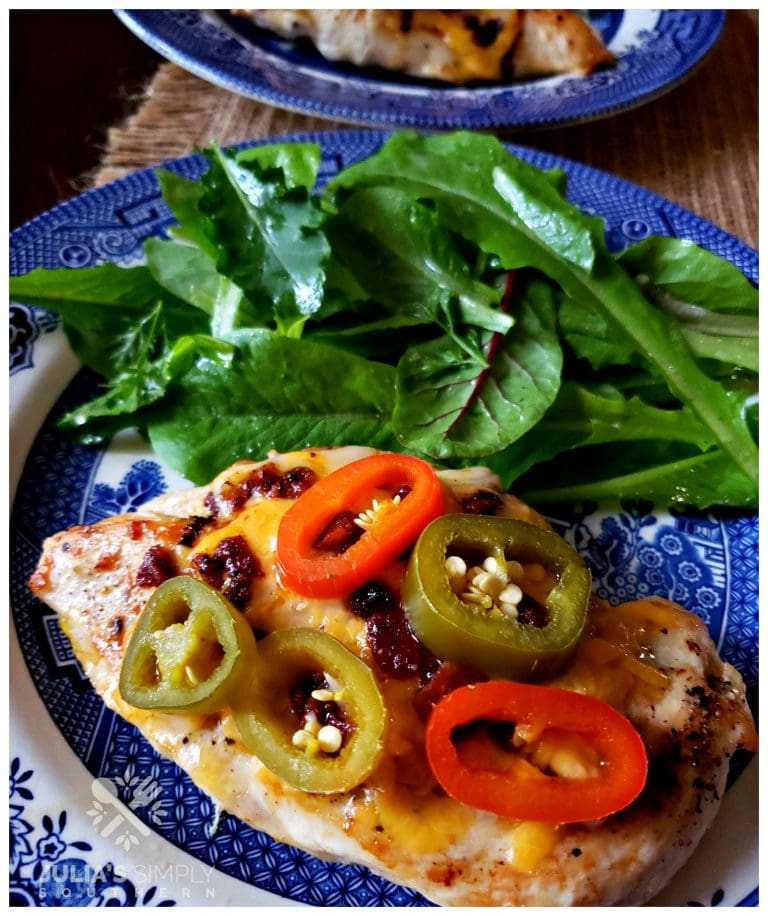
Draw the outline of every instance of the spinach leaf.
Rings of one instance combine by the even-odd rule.
[[[339,348],[371,359],[397,362],[403,353],[404,348],[433,337],[433,329],[419,318],[408,315],[393,315],[378,320],[370,321],[359,320],[347,325],[336,325],[329,323],[308,327],[306,338],[314,341]]]
[[[395,407],[392,420],[397,437],[408,448],[441,459],[487,456],[507,446],[537,423],[554,400],[560,383],[562,353],[555,328],[554,294],[549,283],[534,280],[515,295],[511,309],[517,323],[506,335],[485,333],[486,367],[468,357],[445,336],[408,349],[397,366]]]
[[[212,360],[199,361],[174,378],[164,398],[144,414],[150,440],[159,457],[195,483],[204,484],[227,465],[244,456],[262,457],[274,448],[285,451],[317,445],[364,444],[388,449],[397,448],[389,426],[392,403],[394,368],[305,340],[294,340],[267,330],[243,330],[232,333],[229,340],[237,347],[228,366]]]
[[[207,333],[209,320],[203,312],[176,298],[156,282],[148,268],[144,266],[122,268],[110,263],[94,267],[53,270],[39,268],[27,274],[10,278],[10,297],[26,304],[40,306],[61,316],[72,348],[82,362],[103,376],[110,377],[125,368],[121,352],[138,326],[155,312],[159,302],[163,333],[169,341],[191,333]]]
[[[211,166],[202,179],[204,191],[197,206],[209,217],[208,235],[218,248],[217,270],[241,288],[256,310],[258,324],[265,327],[274,319],[280,332],[295,337],[300,336],[304,323],[322,305],[325,274],[322,266],[329,253],[329,246],[319,227],[322,219],[319,208],[303,188],[289,189],[274,177],[282,171],[268,171],[262,175],[256,162],[240,163],[214,145],[207,153]]]
[[[643,362],[640,358],[634,341],[625,334],[622,328],[604,314],[587,305],[564,296],[561,301],[558,313],[558,321],[563,337],[576,356],[586,359],[594,370],[598,371],[608,366],[642,366]],[[653,372],[652,364],[646,368]]]

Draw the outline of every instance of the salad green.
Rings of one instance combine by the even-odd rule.
[[[732,264],[685,240],[653,236],[614,257],[605,244],[603,222],[566,202],[564,173],[540,170],[510,154],[496,138],[464,132],[425,137],[405,131],[392,137],[374,155],[345,169],[322,191],[314,191],[321,151],[313,144],[287,143],[230,152],[213,145],[204,152],[210,167],[198,182],[159,169],[161,191],[176,221],[168,239],[148,239],[145,265],[126,269],[109,264],[75,270],[38,270],[10,279],[11,297],[58,313],[76,355],[106,380],[105,393],[64,417],[60,424],[86,442],[99,443],[124,427],[142,428],[160,457],[195,483],[204,483],[237,458],[320,445],[358,444],[411,452],[453,466],[486,463],[520,494],[539,501],[636,497],[703,508],[715,504],[750,507],[757,504],[757,291]]]

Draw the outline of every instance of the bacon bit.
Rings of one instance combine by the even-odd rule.
[[[290,469],[281,474],[276,464],[269,462],[254,470],[245,478],[236,482],[226,481],[222,487],[219,498],[229,514],[238,510],[256,493],[267,498],[296,499],[317,481],[317,474],[311,469],[303,466]]]
[[[317,479],[316,473],[308,467],[298,467],[289,470],[282,476],[283,484],[283,491],[282,498],[295,499],[301,495],[315,483]]]
[[[419,673],[433,667],[436,663],[435,657],[416,637],[401,607],[396,612],[374,613],[366,620],[366,634],[369,647],[377,664],[385,674],[397,678],[405,678]]]
[[[136,573],[136,584],[141,587],[156,587],[176,574],[175,558],[168,548],[158,545],[153,545],[147,551]]]
[[[549,623],[549,613],[546,607],[533,599],[525,593],[522,600],[518,606],[518,614],[517,619],[519,623],[538,628],[543,628]]]
[[[343,511],[331,520],[315,542],[314,546],[316,550],[327,551],[342,554],[363,535],[363,530],[355,524],[355,514],[349,511]]]
[[[352,594],[347,603],[350,610],[359,617],[367,618],[376,613],[385,613],[397,611],[399,607],[399,601],[386,582],[378,580],[371,580]]]
[[[220,541],[212,554],[197,554],[192,559],[192,563],[201,579],[214,588],[220,591],[237,607],[241,609],[250,602],[253,579],[262,577],[264,573],[258,560],[253,555],[244,536],[238,535]]]
[[[499,510],[503,508],[503,502],[499,495],[490,491],[480,490],[468,497],[463,497],[461,500],[462,511],[467,514],[488,515],[495,515]]]
[[[315,721],[318,726],[333,726],[341,732],[343,738],[348,737],[353,730],[353,725],[346,719],[342,710],[334,698],[330,699],[318,699],[312,695],[328,688],[327,682],[321,674],[314,674],[306,677],[296,684],[290,695],[290,709],[299,718],[301,729],[310,721]],[[328,691],[332,697],[337,697],[332,692]]]

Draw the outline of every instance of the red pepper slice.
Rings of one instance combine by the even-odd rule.
[[[426,752],[434,776],[446,792],[456,800],[506,818],[549,823],[570,823],[601,818],[625,808],[639,795],[645,784],[648,765],[645,747],[639,734],[628,720],[605,702],[564,689],[504,681],[493,681],[464,686],[445,696],[434,708],[426,730]],[[490,753],[482,764],[476,752],[469,763],[453,739],[455,729],[477,722],[512,723],[524,735],[527,729],[532,738],[527,750],[535,748],[536,740],[566,741],[576,739],[597,754],[597,775],[573,776],[548,775],[525,758],[523,750],[498,751],[506,762],[500,765]]]
[[[283,583],[301,595],[324,598],[348,595],[375,576],[414,543],[425,526],[443,512],[443,497],[441,485],[432,467],[423,460],[410,456],[391,453],[381,453],[352,462],[318,481],[298,498],[281,520],[277,541],[278,574]],[[373,513],[373,520],[358,539],[345,548],[333,551],[318,546],[336,519],[358,515],[371,507],[373,498],[382,499],[386,508]]]

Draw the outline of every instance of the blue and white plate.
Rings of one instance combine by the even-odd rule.
[[[537,79],[519,83],[463,87],[416,79],[382,70],[330,62],[308,45],[283,40],[224,10],[118,10],[123,22],[159,53],[193,73],[217,85],[258,100],[311,115],[362,124],[439,129],[523,128],[586,121],[613,114],[656,98],[686,78],[718,39],[724,22],[723,10],[600,10],[586,11],[616,58],[616,64],[585,77],[568,75]]]
[[[77,446],[56,431],[55,419],[94,391],[95,377],[79,367],[55,318],[39,309],[13,303],[10,316],[11,489],[15,494],[11,526],[10,581],[14,624],[11,635],[10,883],[13,903],[153,905],[313,904],[359,906],[427,904],[417,893],[379,879],[362,868],[322,862],[254,830],[216,808],[175,765],[159,756],[132,726],[110,712],[92,690],[52,612],[33,597],[26,584],[46,536],[73,525],[134,509],[165,490],[189,485],[157,460],[140,439],[123,433],[105,451]],[[673,515],[647,507],[604,506],[552,522],[590,559],[598,592],[614,602],[654,593],[667,595],[703,616],[723,656],[740,669],[753,689],[757,683],[757,517],[752,515]],[[163,234],[171,219],[151,170],[146,170],[65,203],[22,227],[11,236],[10,268],[13,275],[39,267],[78,267],[110,260],[125,266],[140,261],[144,239]],[[687,237],[732,260],[752,281],[757,279],[757,253],[706,221],[638,187],[583,166],[526,149],[513,150],[543,168],[562,167],[570,177],[570,199],[607,219],[608,240],[617,249],[652,232]],[[757,766],[753,761],[740,773],[725,798],[719,818],[688,866],[657,900],[658,905],[757,904]],[[379,146],[384,134],[352,131],[294,137],[319,142],[323,151],[322,181]],[[198,177],[206,165],[197,155],[169,164],[187,177]]]

